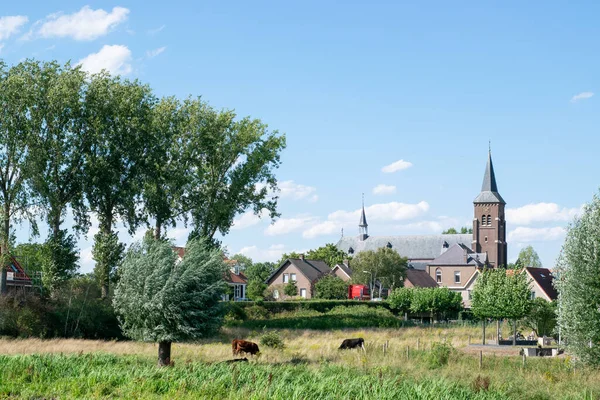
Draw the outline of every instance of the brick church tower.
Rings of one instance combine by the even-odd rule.
[[[507,261],[506,225],[505,216],[505,202],[498,192],[490,150],[488,155],[488,159],[483,181],[481,192],[474,200],[474,210],[472,250],[478,253],[487,253],[490,267],[506,267]]]

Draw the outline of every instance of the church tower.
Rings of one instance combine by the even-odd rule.
[[[488,259],[490,266],[495,268],[501,266],[506,267],[507,263],[506,225],[505,216],[505,201],[498,192],[490,150],[488,154],[488,159],[483,181],[481,192],[474,200],[474,210],[472,250],[478,253],[487,253]]]
[[[362,206],[362,210],[360,219],[359,224],[359,240],[362,241],[366,240],[368,237],[368,226],[365,213],[364,204],[364,193],[363,195]]]

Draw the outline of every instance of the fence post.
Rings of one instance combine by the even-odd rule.
[[[480,350],[479,355],[479,368],[481,371],[482,367],[483,359],[482,350]]]
[[[522,361],[522,365],[524,369],[525,368],[526,362],[526,358],[525,351],[523,351]]]

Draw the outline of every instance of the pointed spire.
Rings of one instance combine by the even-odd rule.
[[[365,213],[364,202],[364,192],[362,195],[362,210],[359,225],[359,227],[366,227],[368,226]]]
[[[493,165],[491,154],[491,141],[490,143],[490,148],[488,154],[488,159],[484,176],[482,186],[481,192],[474,201],[476,203],[500,203],[505,204],[505,202],[498,192]]]

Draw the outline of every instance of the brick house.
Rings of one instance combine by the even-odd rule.
[[[325,262],[318,260],[306,260],[302,254],[299,259],[287,259],[279,266],[265,282],[268,286],[268,290],[272,291],[274,300],[284,300],[288,298],[284,293],[284,287],[291,281],[295,281],[298,288],[298,295],[303,298],[308,299],[313,298],[314,285],[321,277],[332,274],[332,270]]]

